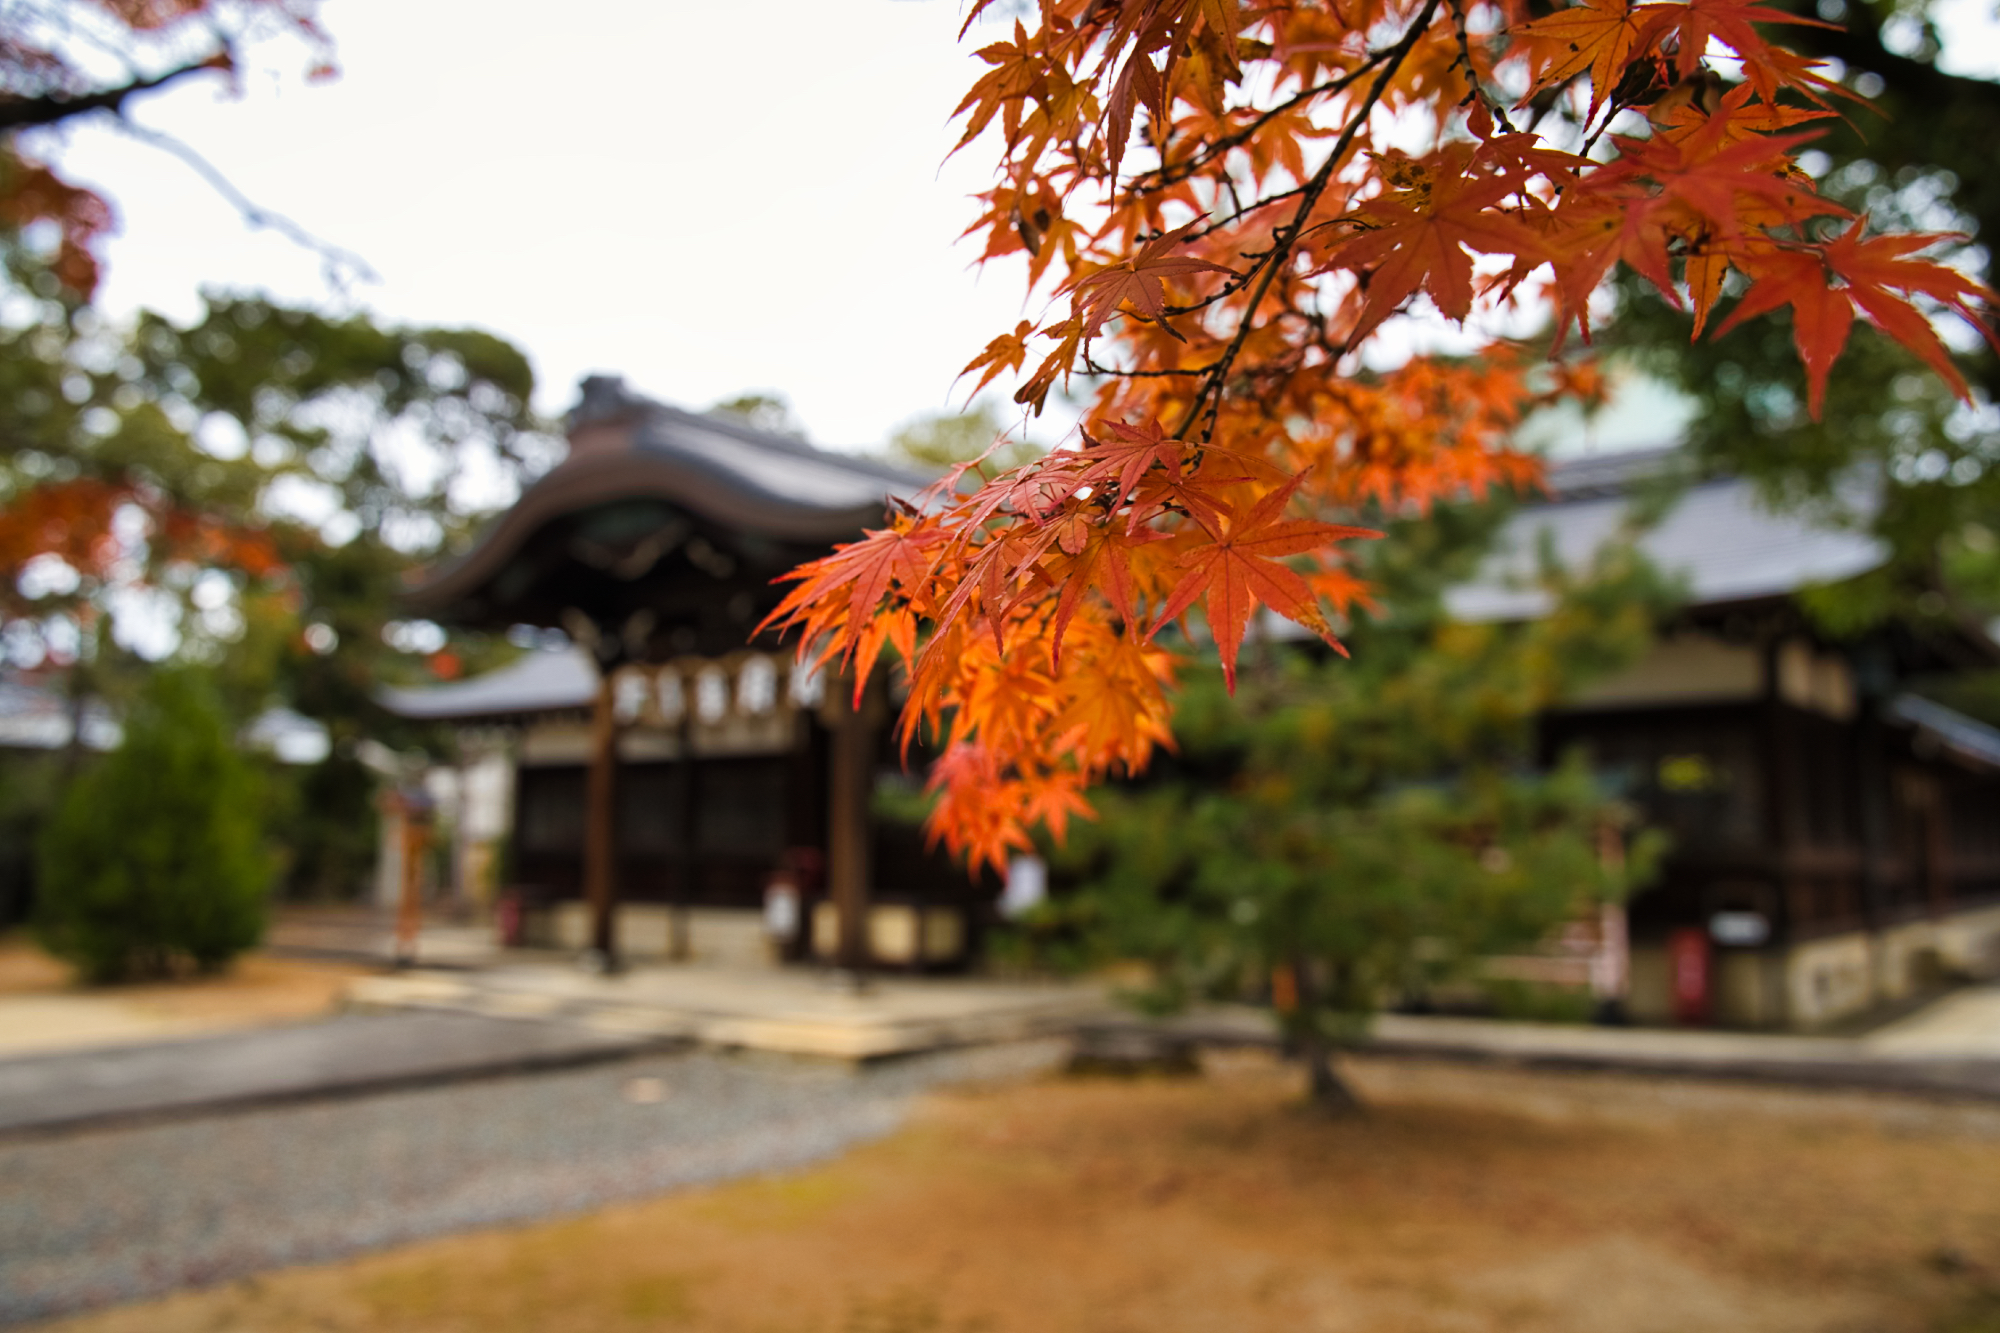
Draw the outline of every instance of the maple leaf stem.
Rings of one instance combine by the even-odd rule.
[[[1146,370],[1122,369],[1100,365],[1086,352],[1083,368],[1087,374],[1109,377],[1133,379],[1154,378],[1167,378],[1179,376],[1199,377],[1208,374],[1212,366]]]
[[[1246,205],[1241,205],[1232,213],[1184,236],[1184,243],[1192,243],[1205,238],[1248,215],[1299,195],[1306,188],[1303,184],[1277,193],[1261,197]],[[1183,307],[1168,307],[1169,312],[1184,313],[1198,306]],[[1232,182],[1231,189],[1234,197],[1234,187]]]
[[[1306,187],[1290,224],[1276,231],[1272,251],[1263,259],[1259,276],[1230,344],[1209,372],[1206,381],[1171,436],[1182,440],[1206,411],[1205,440],[1212,435],[1228,375],[1254,327],[1256,314],[1276,275],[1290,255],[1312,211],[1400,67],[1433,20],[1441,0],[1429,0],[1400,40],[1383,54],[1384,63],[1372,86],[1326,159]]]

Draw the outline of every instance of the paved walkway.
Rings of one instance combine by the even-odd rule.
[[[1026,1076],[1061,1061],[1060,1041],[947,1052],[876,1066],[736,1058],[708,1051],[644,1055],[610,1064],[303,1104],[250,1108],[195,1119],[105,1128],[44,1138],[0,1139],[0,1326],[232,1279],[264,1269],[326,1260],[451,1232],[572,1213],[685,1185],[798,1168],[894,1130],[916,1094],[943,1081]]]
[[[1901,1058],[1949,1056],[2000,1060],[2000,984],[1989,984],[1951,992],[1920,1010],[1869,1034],[1861,1043],[1869,1049]]]
[[[1220,1009],[1153,1023],[1111,1009],[1095,987],[1027,985],[952,979],[880,978],[858,993],[812,972],[662,966],[607,979],[547,964],[364,977],[352,983],[351,1001],[366,1012],[219,1036],[192,1037],[153,1026],[121,1045],[0,1058],[0,1136],[453,1081],[616,1058],[673,1044],[752,1049],[853,1061],[1080,1031],[1086,1041],[1269,1045],[1275,1041],[1269,1017],[1261,1011]],[[2000,985],[1965,989],[1863,1037],[1823,1037],[1592,1027],[1397,1015],[1378,1018],[1367,1045],[1376,1054],[1575,1068],[1618,1069],[2000,1099]]]
[[[98,987],[77,986],[68,967],[17,941],[0,941],[0,1059],[87,1047],[132,1045],[318,1018],[334,1012],[348,983],[363,972],[352,964],[320,959],[278,958],[260,952],[244,957],[224,975],[180,981]]]
[[[466,1014],[409,1012],[378,1016],[355,1015],[233,1034],[0,1060],[0,1138],[283,1102],[325,1098],[574,1065],[631,1056],[662,1045],[654,1036],[614,1033],[567,1025],[499,1020]]]
[[[1372,1054],[1519,1064],[1534,1067],[1621,1070],[1847,1087],[2000,1100],[2000,984],[1953,992],[1914,1014],[1858,1038],[1524,1023],[1393,1014],[1379,1016],[1364,1046]],[[1268,1015],[1260,1010],[1220,1008],[1157,1022],[1119,1015],[1082,1023],[1085,1042],[1157,1041],[1215,1045],[1274,1045],[1277,1041]]]
[[[198,1016],[164,1015],[117,997],[82,995],[0,996],[0,1059],[95,1046],[113,1046],[169,1040],[214,1032],[219,1024]]]
[[[1066,1030],[1082,1019],[1110,1012],[1101,988],[1092,985],[1010,983],[972,979],[877,976],[859,989],[809,969],[728,968],[686,964],[641,968],[613,977],[586,975],[569,965],[505,965],[476,971],[417,971],[356,981],[349,991],[349,1004],[362,1009],[453,1011],[497,1017],[558,1020],[602,1032],[682,1039],[710,1047],[751,1049],[858,1061],[940,1048],[1020,1039]]]

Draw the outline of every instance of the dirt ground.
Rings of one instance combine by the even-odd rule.
[[[190,1034],[317,1017],[333,1010],[348,983],[371,969],[346,963],[250,953],[221,975],[130,985],[87,987],[76,984],[69,969],[19,934],[0,936],[0,1055]]]
[[[1261,1057],[1229,1056],[1190,1079],[1062,1078],[938,1094],[901,1133],[820,1169],[673,1195],[565,1221],[454,1237],[324,1267],[305,1268],[52,1325],[69,1333],[214,1333],[296,1329],[591,1333],[662,1329],[852,1333],[1339,1331],[1573,1330],[1606,1333],[1697,1330],[1982,1333],[2000,1329],[2000,1108],[1942,1106],[1862,1096],[1374,1061],[1355,1066],[1373,1109],[1362,1121],[1329,1121],[1300,1108],[1296,1073]]]

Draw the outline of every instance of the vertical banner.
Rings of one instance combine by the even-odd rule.
[[[1698,926],[1674,930],[1668,939],[1668,956],[1671,979],[1675,1022],[1687,1025],[1704,1025],[1709,1019],[1711,979],[1711,951],[1707,932]]]

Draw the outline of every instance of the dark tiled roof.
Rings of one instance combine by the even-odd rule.
[[[536,533],[554,521],[597,507],[631,501],[662,501],[721,528],[799,548],[821,548],[858,537],[865,527],[882,524],[890,497],[913,498],[930,479],[908,471],[706,415],[684,411],[635,394],[613,377],[586,379],[580,403],[571,418],[572,455],[529,488],[465,554],[434,569],[405,591],[404,602],[415,613],[449,616],[473,599]]]
[[[1888,710],[1890,716],[1915,728],[1920,734],[1961,760],[1982,768],[2000,770],[2000,731],[1936,702],[1905,693],[1894,700]]]
[[[1879,566],[1888,557],[1886,546],[1869,534],[1799,514],[1774,512],[1763,504],[1747,480],[1723,478],[1688,486],[1659,521],[1639,535],[1636,547],[1664,573],[1681,579],[1693,606],[1716,605],[1790,595],[1812,585],[1849,578]],[[1674,450],[1647,450],[1566,461],[1549,469],[1550,501],[1526,507],[1507,523],[1478,578],[1448,593],[1446,605],[1454,617],[1477,622],[1528,620],[1548,612],[1551,596],[1536,583],[1540,551],[1546,542],[1564,569],[1585,571],[1599,551],[1618,538],[1633,514],[1632,487],[1641,480],[1664,476],[1677,466]]]
[[[595,699],[598,678],[596,668],[584,651],[571,647],[558,650],[533,650],[506,666],[460,681],[414,688],[384,688],[377,693],[381,704],[393,714],[420,720],[498,718],[589,707]]]

